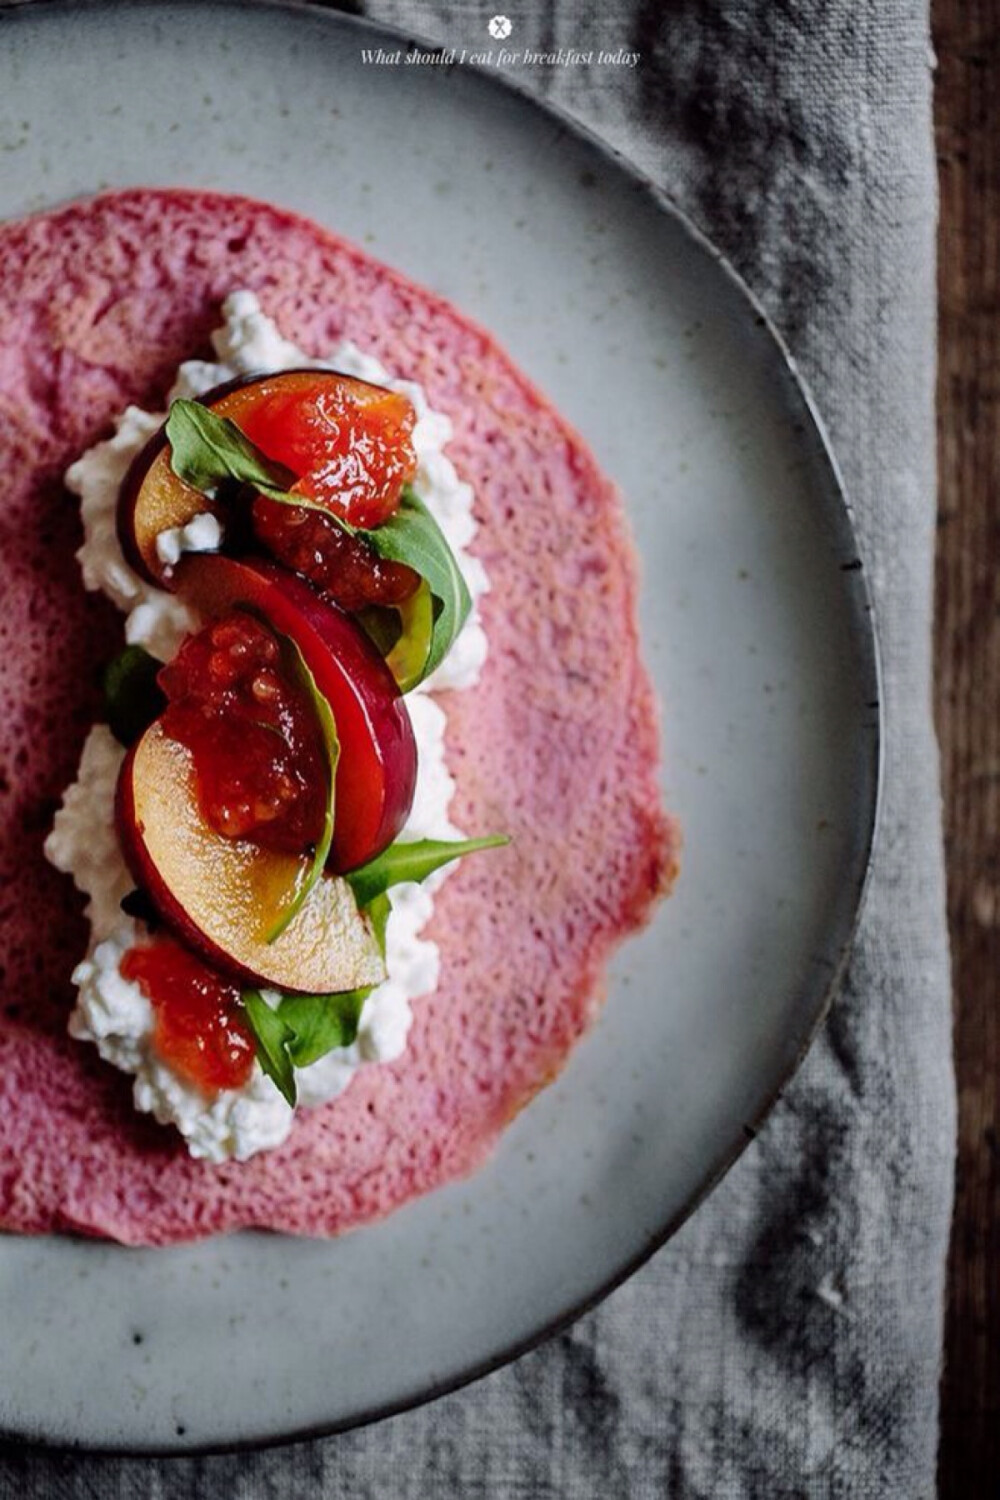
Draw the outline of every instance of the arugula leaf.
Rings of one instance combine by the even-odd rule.
[[[263,1071],[271,1079],[290,1106],[294,1107],[297,1100],[297,1091],[292,1062],[289,1053],[289,1044],[294,1038],[294,1032],[277,1011],[272,1009],[257,990],[244,990],[241,997],[246,1018],[255,1038],[257,1056]]]
[[[393,885],[408,881],[421,882],[436,869],[465,854],[509,844],[510,840],[507,835],[496,835],[481,838],[455,841],[424,840],[394,843],[368,863],[345,875],[360,908],[364,909]]]
[[[395,678],[401,693],[405,694],[422,681],[427,673],[427,665],[432,643],[435,618],[434,597],[426,579],[422,579],[416,591],[407,599],[395,606],[368,605],[357,612],[355,617],[386,661]]]
[[[372,926],[374,936],[383,960],[386,958],[386,930],[388,919],[392,909],[390,899],[384,892],[372,898],[361,910],[368,916]]]
[[[426,677],[434,636],[435,616],[434,597],[428,583],[424,578],[414,594],[397,607],[402,630],[400,637],[386,656],[386,661],[396,680],[401,693],[406,694]]]
[[[364,1003],[373,987],[324,995],[283,995],[277,1009],[270,1007],[258,990],[245,990],[242,995],[245,1016],[255,1039],[257,1057],[265,1074],[270,1077],[288,1103],[294,1108],[297,1101],[297,1088],[294,1069],[309,1066],[336,1048],[350,1046],[355,1040]]]
[[[288,995],[283,998],[278,1013],[281,1020],[291,1031],[293,1037],[287,1044],[287,1053],[295,1067],[306,1067],[336,1048],[348,1046],[356,1039],[362,1007],[371,991],[370,987],[328,995]]]
[[[403,627],[400,612],[391,606],[367,605],[355,612],[355,619],[372,641],[382,657],[388,657],[403,636]]]
[[[322,834],[315,847],[312,862],[297,886],[291,901],[266,935],[266,942],[271,943],[278,938],[301,908],[323,873],[333,839],[335,816],[335,786],[340,747],[335,721],[328,701],[320,692],[313,675],[296,643],[289,637],[276,632],[290,673],[307,692],[319,722],[327,761],[328,787]]]
[[[163,664],[139,645],[129,645],[104,668],[101,682],[108,724],[115,737],[126,747],[131,746],[163,711],[167,701],[155,678]]]
[[[408,487],[403,491],[399,509],[383,525],[371,530],[358,530],[356,534],[368,542],[381,557],[408,565],[426,581],[433,598],[434,617],[429,650],[418,681],[430,675],[446,656],[462,628],[471,610],[471,597],[455,558],[439,526],[415,491]]]
[[[233,480],[247,484],[271,498],[287,503],[309,505],[307,498],[288,494],[297,477],[284,466],[269,459],[240,429],[231,419],[218,416],[196,400],[178,399],[171,403],[166,425],[166,433],[171,451],[170,463],[175,476],[204,494],[212,491],[224,480]]]

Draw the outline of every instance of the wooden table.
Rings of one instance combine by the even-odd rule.
[[[949,1274],[940,1465],[940,1500],[995,1500],[1000,1494],[1000,1000],[1000,436],[1000,7],[995,0],[934,0],[934,33],[939,62],[937,82],[937,138],[941,187],[939,425],[940,502],[937,576],[936,705],[942,760],[953,960],[959,1111],[958,1177]]]

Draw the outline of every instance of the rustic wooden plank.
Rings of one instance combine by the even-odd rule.
[[[1000,1496],[1000,1000],[1000,403],[1000,13],[995,0],[934,0],[934,32],[939,62],[936,105],[940,179],[939,544],[937,564],[936,711],[941,748],[955,999],[955,1043],[959,1090],[958,1178],[950,1261],[939,1480],[941,1500],[967,1500]]]

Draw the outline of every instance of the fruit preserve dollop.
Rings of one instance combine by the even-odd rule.
[[[376,528],[398,508],[401,491],[416,472],[416,457],[411,438],[416,419],[413,406],[405,396],[368,383],[323,373],[310,389],[297,380],[294,390],[275,386],[240,412],[239,426],[262,451],[299,477],[292,491],[319,503],[357,527]]]
[[[149,945],[128,950],[119,964],[122,977],[138,984],[152,1004],[154,1016],[153,1046],[161,1059],[206,1093],[242,1087],[250,1077],[255,1055],[254,1041],[244,1021],[239,988],[217,974],[172,939],[158,938]]]
[[[158,681],[169,702],[161,721],[165,733],[191,750],[200,809],[210,826],[225,837],[247,839],[276,852],[307,854],[322,835],[328,795],[328,764],[316,712],[307,690],[288,675],[278,637],[262,622],[246,611],[235,609],[187,639],[174,660],[160,671]]]
[[[420,584],[419,574],[404,564],[383,559],[361,538],[352,536],[319,511],[286,504],[258,494],[252,505],[253,530],[259,542],[281,563],[306,577],[313,585],[347,611],[356,612],[368,605],[394,606],[409,598]]]
[[[312,385],[297,377],[293,388],[266,385],[260,399],[241,407],[239,425],[258,447],[298,477],[291,491],[323,507],[289,505],[259,494],[254,501],[250,518],[255,538],[279,561],[306,577],[320,590],[350,612],[370,605],[392,606],[404,602],[419,586],[419,575],[404,565],[382,559],[364,539],[347,534],[324,510],[359,528],[373,529],[386,522],[399,507],[402,488],[416,474],[417,458],[411,440],[416,416],[407,397],[367,383],[323,372]]]

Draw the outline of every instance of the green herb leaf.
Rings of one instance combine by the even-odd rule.
[[[269,944],[278,938],[301,908],[323,873],[333,839],[335,816],[335,787],[340,746],[334,718],[329,703],[319,690],[315,680],[296,643],[289,637],[276,632],[281,645],[283,662],[290,676],[302,686],[309,697],[319,722],[327,763],[328,785],[322,834],[316,845],[312,860],[296,887],[292,900],[280,913],[277,920],[265,937]]]
[[[166,705],[166,698],[155,679],[163,664],[139,645],[129,645],[108,664],[102,675],[102,687],[108,724],[115,737],[126,747],[131,746],[158,717]]]
[[[289,1052],[289,1046],[294,1040],[294,1033],[278,1012],[270,1007],[257,990],[245,990],[241,996],[246,1018],[255,1038],[257,1056],[263,1071],[271,1079],[290,1106],[294,1107],[298,1099],[292,1061]]]
[[[326,995],[284,995],[276,1009],[268,1005],[258,990],[246,990],[242,995],[245,1016],[254,1036],[257,1056],[263,1071],[274,1083],[288,1103],[294,1107],[298,1099],[294,1069],[309,1066],[334,1049],[351,1045],[355,1040],[364,1003],[372,988],[366,988]]]
[[[427,583],[433,598],[433,623],[430,645],[418,681],[430,675],[446,656],[463,626],[471,609],[471,598],[463,576],[439,526],[415,492],[408,487],[403,493],[399,510],[378,528],[356,532],[383,558],[405,564],[415,570]]]
[[[403,636],[403,628],[400,612],[390,606],[368,605],[356,612],[355,617],[382,656],[387,657]]]
[[[428,673],[428,665],[434,640],[435,617],[434,596],[425,578],[413,595],[398,607],[401,629],[400,637],[386,657],[387,663],[397,682],[401,693],[405,694],[422,681]]]
[[[364,909],[393,885],[407,881],[420,882],[435,870],[455,859],[476,851],[507,845],[511,840],[504,834],[475,839],[455,841],[424,840],[394,843],[368,863],[345,875],[354,893],[360,908]]]
[[[296,475],[282,465],[271,460],[228,418],[220,417],[197,401],[178,399],[171,403],[166,425],[166,433],[171,451],[170,466],[178,478],[204,494],[212,491],[225,480],[236,480],[282,502],[309,505],[308,500],[288,493],[296,482]]]
[[[432,643],[435,618],[434,597],[426,580],[422,580],[414,594],[397,606],[370,605],[357,612],[356,618],[386,661],[402,693],[407,693],[425,678]]]
[[[387,894],[381,893],[370,900],[362,910],[368,917],[371,923],[374,936],[383,960],[386,958],[386,929],[389,916],[391,912],[391,902]]]
[[[328,995],[288,995],[283,998],[278,1013],[281,1020],[293,1034],[286,1050],[295,1067],[306,1067],[336,1048],[349,1046],[355,1040],[364,1001],[371,992],[371,986],[361,989]]]

